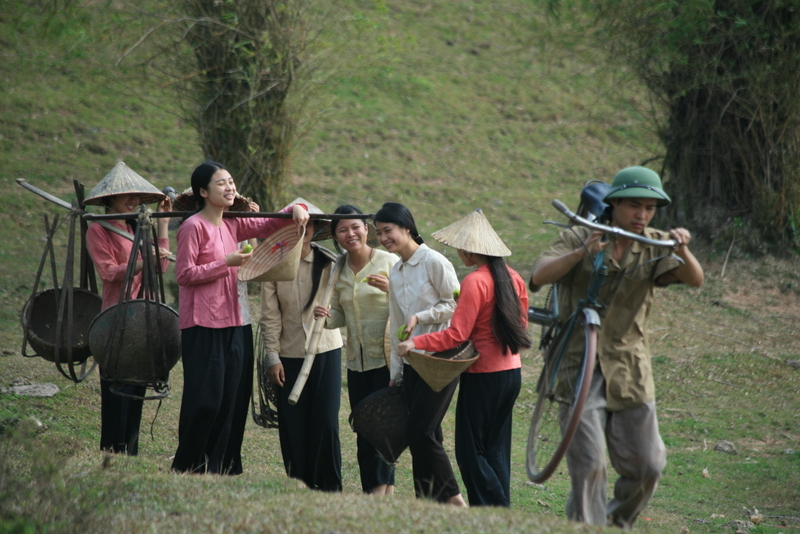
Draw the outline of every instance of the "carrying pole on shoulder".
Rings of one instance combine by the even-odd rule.
[[[316,321],[313,327],[302,366],[288,399],[289,405],[296,405],[311,371],[319,343],[326,321],[326,317],[319,317]],[[332,268],[328,282],[319,305],[327,309],[330,303],[334,288],[338,280],[341,271],[346,260],[346,255],[341,255],[337,259]]]

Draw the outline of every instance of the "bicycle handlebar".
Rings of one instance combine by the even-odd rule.
[[[576,224],[598,231],[629,239],[650,246],[670,248],[674,248],[679,244],[674,240],[656,240],[647,238],[641,235],[626,231],[622,229],[601,224],[590,221],[572,212],[564,203],[557,199],[553,199],[551,203],[555,208]]]

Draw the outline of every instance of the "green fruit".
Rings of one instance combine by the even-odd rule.
[[[250,253],[253,249],[252,244],[251,246],[248,242],[243,248],[243,253]]]
[[[397,332],[397,336],[400,341],[404,341],[408,338],[409,334],[408,332],[405,332],[406,326],[404,323],[398,330]]]
[[[368,283],[368,277],[366,277],[361,280],[361,283]]]
[[[460,295],[460,289],[455,289],[453,292],[453,298],[457,301]]]

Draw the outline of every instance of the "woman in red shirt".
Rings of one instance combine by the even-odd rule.
[[[176,279],[179,285],[181,345],[184,383],[179,420],[179,441],[172,465],[173,471],[197,473],[242,474],[242,468],[238,461],[241,451],[241,428],[231,429],[235,421],[246,420],[247,402],[238,402],[243,398],[249,399],[253,383],[247,383],[245,340],[238,297],[237,278],[239,268],[252,256],[237,244],[251,238],[266,238],[275,231],[294,222],[299,234],[309,219],[306,206],[297,203],[281,212],[292,213],[292,219],[254,218],[223,218],[223,213],[235,203],[236,186],[230,172],[219,163],[211,161],[199,165],[192,174],[191,185],[198,211],[183,221],[177,235]]]
[[[521,387],[521,361],[519,351],[532,345],[526,331],[528,299],[524,282],[518,273],[506,265],[504,257],[511,254],[479,209],[465,218],[431,235],[439,241],[458,250],[458,255],[465,265],[477,267],[462,282],[458,303],[449,328],[441,331],[417,336],[398,345],[398,353],[402,355],[413,349],[437,352],[453,348],[471,339],[481,357],[461,375],[456,412],[456,456],[471,506],[481,505],[510,506],[510,460],[513,407]]]
[[[113,380],[101,379],[101,431],[100,450],[134,456],[138,454],[138,442],[143,404],[146,388],[142,385],[114,385]],[[95,222],[89,226],[86,236],[86,247],[102,282],[102,310],[118,304],[122,295],[129,258],[133,252],[133,241]],[[121,162],[89,193],[85,201],[86,205],[104,205],[106,213],[134,213],[140,205],[159,201],[158,211],[171,211],[171,201],[154,186]],[[162,273],[167,267],[167,257],[169,253],[168,218],[159,218],[157,223],[158,233],[158,256],[161,261]],[[140,252],[138,256],[131,287],[131,297],[137,299],[141,288],[143,263]],[[112,220],[107,223],[132,236],[136,230],[136,221]],[[119,391],[122,395],[112,392],[112,386]]]

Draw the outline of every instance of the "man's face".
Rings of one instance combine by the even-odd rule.
[[[613,221],[614,225],[633,233],[642,234],[644,230],[649,224],[655,214],[658,202],[654,199],[644,198],[624,198],[622,199],[611,199],[613,206]]]

